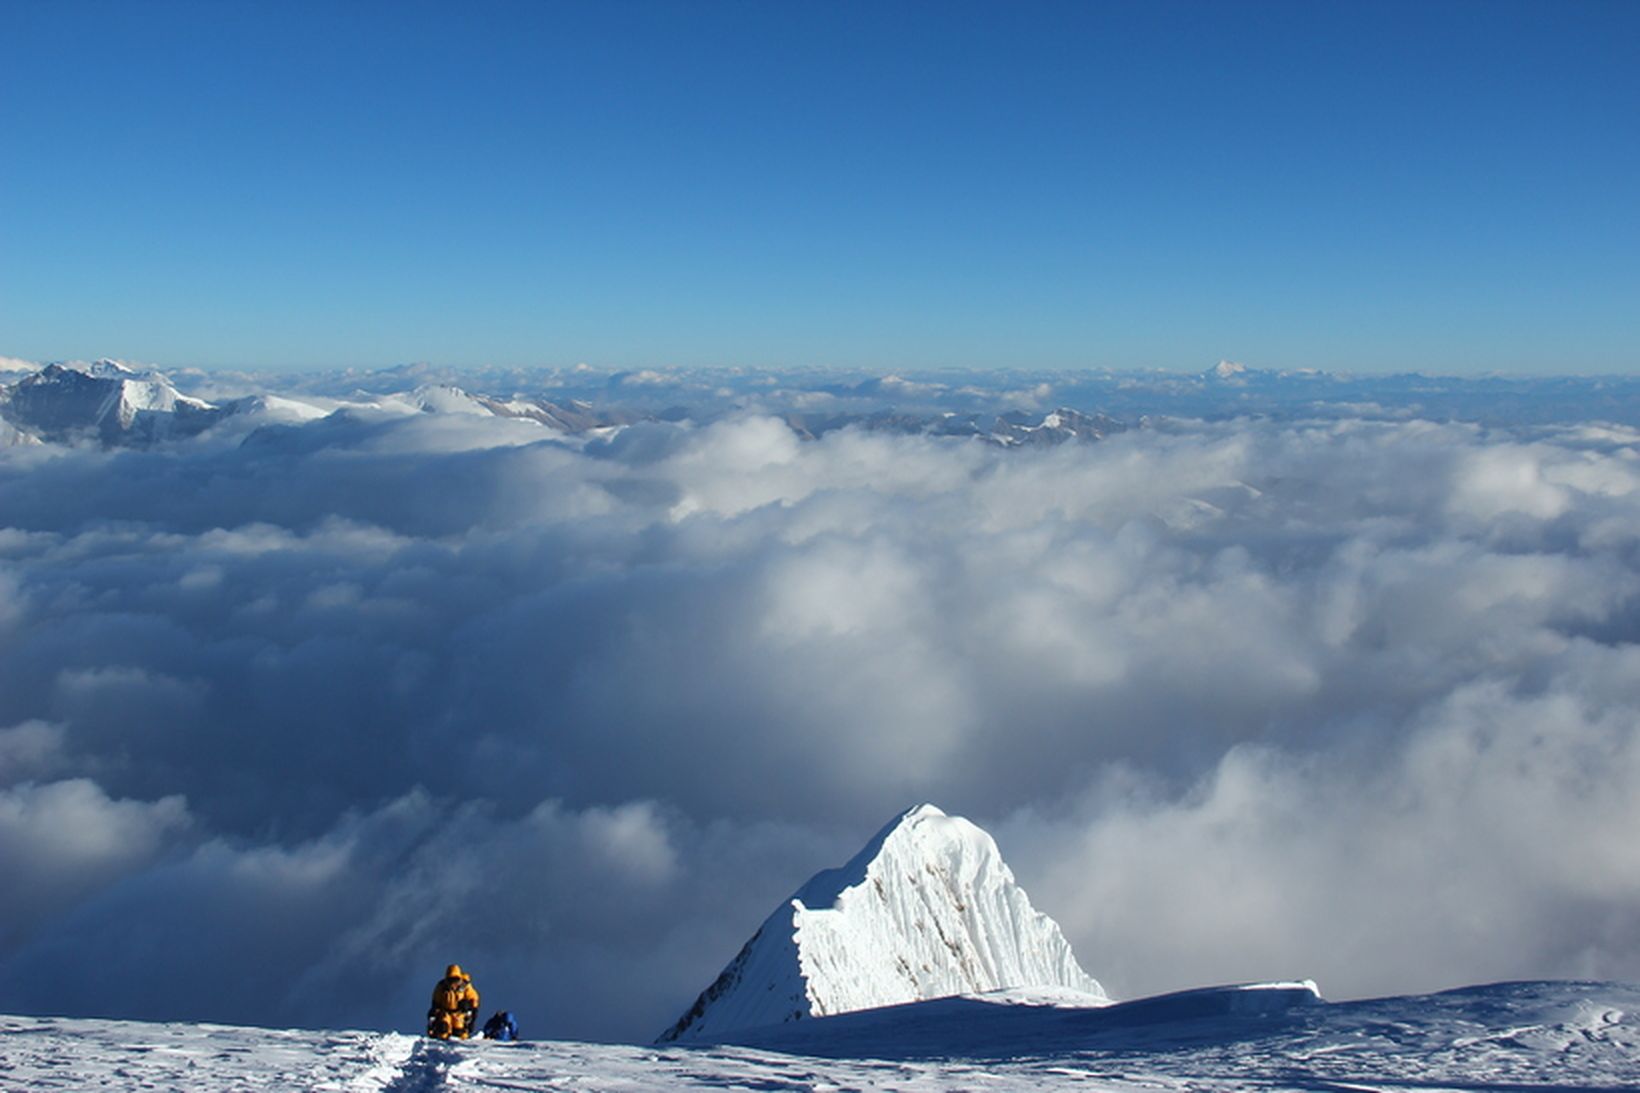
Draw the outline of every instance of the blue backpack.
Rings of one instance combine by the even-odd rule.
[[[484,1025],[482,1032],[483,1038],[501,1041],[515,1041],[518,1037],[518,1027],[511,1011],[504,1011],[493,1014]]]

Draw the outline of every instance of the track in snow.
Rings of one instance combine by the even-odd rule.
[[[449,1088],[447,1080],[451,1071],[462,1063],[462,1057],[455,1048],[444,1042],[421,1039],[416,1041],[395,1077],[381,1087],[381,1093],[434,1093]]]

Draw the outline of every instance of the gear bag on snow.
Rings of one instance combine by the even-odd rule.
[[[483,1028],[482,1034],[484,1038],[502,1041],[512,1041],[518,1039],[518,1027],[511,1011],[502,1011],[494,1014],[487,1020]]]

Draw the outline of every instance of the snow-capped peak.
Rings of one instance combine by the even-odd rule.
[[[1239,362],[1223,359],[1209,371],[1216,379],[1229,380],[1243,376],[1247,371],[1247,366]]]
[[[106,359],[90,362],[53,363],[10,386],[5,401],[5,416],[13,427],[37,437],[54,441],[93,436],[106,444],[153,441],[163,436],[192,435],[211,425],[221,412],[208,402],[180,394],[164,375],[156,372],[138,372],[117,361]]]
[[[88,374],[105,378],[117,378],[121,379],[134,377],[138,375],[138,370],[132,368],[123,362],[110,358],[100,358],[81,369]]]
[[[843,867],[819,873],[771,915],[721,975],[661,1039],[709,1040],[737,1030],[945,996],[1026,987],[1064,988],[1080,993],[1090,1005],[1108,1001],[1099,983],[1081,969],[1056,923],[1033,908],[988,834],[974,824],[924,803],[898,816]]]
[[[417,387],[409,395],[410,402],[424,412],[435,413],[450,413],[480,416],[489,416],[492,412],[461,387],[448,384],[430,384]]]

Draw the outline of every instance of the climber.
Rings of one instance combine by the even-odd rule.
[[[460,1038],[465,1040],[471,1036],[479,1004],[479,995],[472,983],[471,977],[464,973],[459,965],[453,963],[447,967],[445,977],[435,986],[428,1015],[427,1035],[440,1039]]]
[[[518,1039],[518,1026],[511,1011],[499,1011],[491,1016],[483,1027],[482,1034],[485,1039],[504,1041],[513,1041]]]

